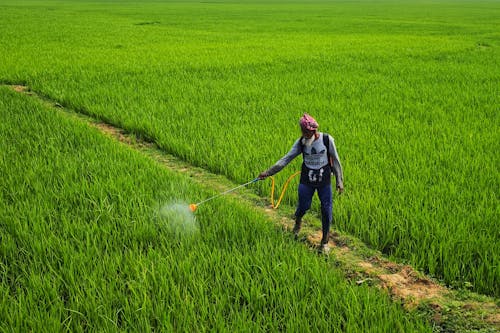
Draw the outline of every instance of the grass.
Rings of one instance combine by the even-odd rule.
[[[156,330],[179,331],[317,331],[375,332],[402,331],[428,332],[432,330],[422,319],[414,318],[385,294],[369,287],[357,286],[346,281],[340,272],[326,265],[324,259],[312,253],[283,233],[261,215],[229,198],[224,197],[201,209],[195,219],[184,214],[161,215],[159,209],[171,203],[209,195],[198,189],[189,179],[162,168],[150,159],[111,140],[82,123],[54,112],[37,101],[0,87],[0,142],[2,146],[0,164],[2,179],[0,187],[0,211],[3,218],[0,224],[0,291],[0,330],[13,331],[88,331],[143,331]],[[196,224],[191,233],[172,232],[171,226],[180,222]]]
[[[61,103],[154,140],[168,152],[241,183],[250,180],[285,153],[299,134],[295,123],[302,112],[310,112],[319,120],[321,128],[335,137],[345,172],[347,194],[335,203],[335,228],[359,237],[372,246],[413,265],[457,288],[465,287],[499,297],[499,181],[498,42],[499,5],[494,1],[421,1],[339,2],[335,1],[299,2],[234,2],[216,3],[182,2],[114,3],[110,2],[4,1],[1,6],[0,82],[23,83]],[[299,167],[299,160],[278,176],[280,182]],[[75,206],[84,211],[87,204],[75,194]],[[290,190],[285,202],[293,206],[296,194]],[[260,193],[267,195],[268,185],[261,183]],[[115,204],[116,197],[109,197],[109,204]],[[31,192],[19,192],[29,198]]]

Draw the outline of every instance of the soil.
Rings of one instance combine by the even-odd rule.
[[[11,86],[14,91],[19,92],[23,92],[27,91],[27,87],[26,86],[18,85],[14,85],[12,86]]]

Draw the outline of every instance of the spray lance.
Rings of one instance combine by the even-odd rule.
[[[223,195],[227,194],[236,190],[240,188],[248,185],[258,181],[259,180],[261,180],[258,178],[256,178],[246,183],[225,191],[221,193],[214,196],[208,198],[200,202],[196,203],[192,203],[189,205],[189,209],[193,212],[198,208],[198,206],[204,203],[214,199]]]

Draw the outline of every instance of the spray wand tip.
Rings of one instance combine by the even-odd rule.
[[[193,212],[195,212],[197,208],[197,205],[193,203],[194,204],[190,204],[189,207],[189,209]]]

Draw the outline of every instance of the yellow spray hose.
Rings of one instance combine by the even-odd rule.
[[[272,176],[270,177],[272,181],[271,196],[271,205],[273,209],[277,209],[281,202],[283,198],[289,184],[292,179],[296,176],[301,173],[301,171],[297,171],[288,178],[285,183],[282,190],[278,200],[276,204],[274,202],[275,182],[274,177]]]

